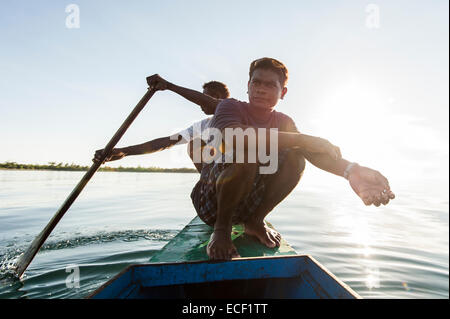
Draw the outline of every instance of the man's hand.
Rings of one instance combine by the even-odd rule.
[[[388,180],[379,172],[369,168],[357,165],[350,170],[348,177],[348,179],[352,188],[359,197],[363,200],[364,204],[368,206],[374,204],[377,208],[381,204],[385,205],[389,203],[390,200],[395,198],[395,194],[390,189]]]
[[[157,74],[155,74],[146,78],[147,82],[148,86],[149,84],[150,89],[159,90],[164,90],[168,89],[169,82],[165,80]]]
[[[109,156],[106,157],[102,164],[106,163],[104,162],[119,160],[126,156],[127,155],[122,149],[118,148],[114,148]],[[104,149],[101,149],[96,151],[93,159],[91,160],[96,163],[100,161],[103,153]]]
[[[147,82],[149,86],[149,89],[158,90],[169,90],[200,106],[205,114],[210,115],[214,114],[215,110],[217,106],[223,99],[218,99],[197,91],[179,86],[167,81],[159,76],[158,74],[154,74],[154,75],[147,77]]]
[[[306,152],[311,153],[320,153],[329,155],[333,160],[338,160],[342,158],[341,152],[339,148],[328,141],[328,140],[318,137],[301,134],[302,143],[302,147]]]

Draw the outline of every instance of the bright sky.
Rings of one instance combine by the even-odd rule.
[[[301,132],[326,138],[341,148],[344,158],[380,170],[387,176],[401,173],[404,177],[435,176],[448,180],[449,143],[448,46],[448,1],[373,1],[327,1],[114,1],[45,1],[3,0],[0,5],[0,162],[9,161],[44,164],[50,161],[89,165],[94,151],[104,147],[146,91],[145,77],[156,72],[173,83],[200,90],[204,81],[217,80],[227,84],[234,98],[245,100],[249,65],[252,60],[265,56],[275,57],[285,63],[289,70],[288,94],[276,109],[292,116]],[[140,143],[176,132],[203,118],[200,108],[169,92],[160,92],[155,95],[118,144],[124,146]],[[126,166],[193,167],[187,156],[185,147],[179,146],[157,154],[131,157],[109,164]],[[64,11],[71,2],[79,7],[79,28],[67,28],[66,21],[74,13]]]

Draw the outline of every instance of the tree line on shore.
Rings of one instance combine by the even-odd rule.
[[[31,170],[47,170],[70,171],[86,171],[91,167],[87,166],[82,166],[74,164],[50,162],[46,165],[28,164],[22,164],[14,162],[5,162],[0,164],[0,169],[8,169]],[[147,168],[138,166],[139,167],[124,167],[121,166],[117,167],[102,167],[97,171],[124,172],[166,172],[187,173],[191,173],[198,172],[194,169],[188,168],[167,168],[151,167]]]

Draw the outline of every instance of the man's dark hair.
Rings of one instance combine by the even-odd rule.
[[[203,89],[207,89],[213,94],[212,96],[219,99],[224,99],[229,98],[230,94],[226,85],[223,83],[216,81],[212,81],[208,82],[203,85]]]
[[[288,71],[285,65],[279,61],[273,58],[264,57],[256,60],[251,63],[250,66],[249,74],[249,78],[250,80],[253,74],[256,69],[264,69],[273,71],[278,74],[279,80],[280,80],[280,84],[282,88],[286,85],[288,78]]]

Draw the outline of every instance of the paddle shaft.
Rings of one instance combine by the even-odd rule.
[[[23,274],[43,244],[57,224],[75,200],[106,158],[137,116],[153,95],[155,91],[150,89],[149,89],[136,106],[106,146],[100,159],[93,164],[74,189],[47,225],[35,239],[24,253],[19,259],[16,265],[15,271],[20,278]]]

